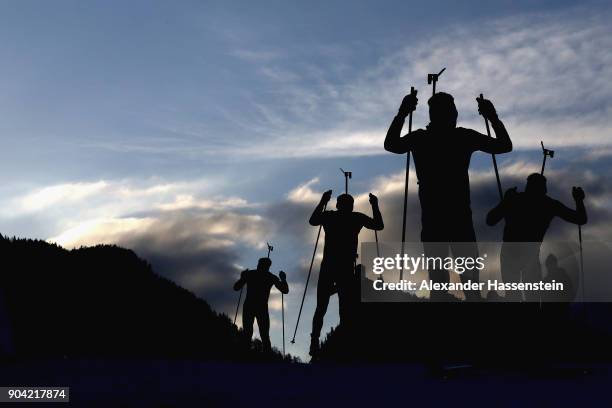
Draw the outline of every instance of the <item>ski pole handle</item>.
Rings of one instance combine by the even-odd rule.
[[[409,115],[409,128],[408,132],[411,133],[412,129],[412,125],[413,111],[411,111]],[[416,98],[417,92],[413,86],[412,85],[411,88],[410,94],[415,96]]]
[[[488,119],[481,113],[479,114],[483,116],[483,119],[484,117],[487,133],[487,134],[489,137],[491,136]],[[480,100],[484,100],[484,97],[482,93],[480,93],[479,98]]]

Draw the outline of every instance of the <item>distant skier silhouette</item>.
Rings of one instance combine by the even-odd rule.
[[[542,299],[547,302],[541,304],[543,316],[546,321],[547,329],[553,333],[557,332],[559,338],[567,338],[567,330],[571,312],[571,303],[574,299],[576,295],[577,289],[567,271],[563,268],[559,266],[557,257],[553,254],[549,254],[545,261],[547,272],[544,281],[551,283],[563,283],[563,290],[551,292],[542,292]]]
[[[583,225],[588,221],[584,202],[585,194],[581,187],[572,187],[572,195],[576,204],[576,210],[570,209],[557,200],[550,198],[547,194],[546,178],[538,173],[533,173],[527,179],[527,183],[524,192],[518,193],[516,187],[507,190],[501,203],[489,211],[486,221],[488,225],[492,226],[498,223],[501,219],[505,219],[503,238],[504,243],[501,250],[500,258],[502,278],[504,282],[539,281],[542,276],[539,258],[541,244],[553,218],[557,217],[574,224]],[[506,297],[511,300],[521,300],[521,294],[512,292]],[[539,293],[526,293],[530,300],[537,300]]]
[[[557,257],[553,254],[549,254],[545,261],[547,272],[546,278],[543,281],[550,282],[563,283],[563,291],[553,292],[546,295],[546,301],[568,303],[574,300],[575,294],[575,286],[566,270],[559,266]]]
[[[286,280],[286,276],[283,271],[279,272],[279,278],[269,271],[272,263],[269,258],[260,258],[256,270],[246,270],[241,273],[241,277],[234,285],[234,290],[239,292],[246,283],[247,287],[246,297],[244,302],[242,318],[243,322],[243,329],[249,339],[252,337],[254,320],[257,319],[260,335],[265,351],[271,351],[271,344],[269,334],[270,324],[268,306],[268,301],[271,288],[274,286],[285,295],[290,291]]]
[[[450,249],[454,256],[477,256],[476,238],[473,226],[470,198],[470,188],[468,171],[472,153],[478,151],[496,154],[506,153],[512,151],[512,142],[492,103],[485,99],[477,99],[479,111],[491,124],[497,138],[493,138],[473,130],[456,126],[458,114],[452,96],[445,93],[437,93],[428,100],[430,121],[426,129],[419,129],[401,137],[401,131],[406,117],[416,109],[418,100],[415,95],[410,94],[404,97],[397,115],[393,120],[387,133],[384,146],[387,151],[399,154],[412,152],[419,185],[419,197],[421,205],[421,238],[427,256],[446,257]],[[449,274],[447,270],[429,270],[430,279],[436,282],[449,282]],[[466,272],[461,275],[461,281],[478,281],[478,274],[475,270]],[[444,297],[444,293],[432,293],[430,297],[434,300]],[[470,292],[465,295],[474,299],[479,298],[479,292]],[[442,243],[460,243],[463,242],[475,243],[459,245]]]
[[[378,206],[378,198],[371,193],[369,197],[373,213],[373,219],[362,213],[353,211],[354,199],[350,194],[342,194],[337,197],[336,211],[324,211],[325,206],[331,198],[332,190],[325,192],[310,218],[309,223],[314,226],[322,225],[325,232],[325,244],[317,288],[317,304],[314,316],[311,337],[310,354],[315,356],[319,347],[319,338],[330,297],[337,291],[339,298],[340,325],[346,327],[351,324],[351,312],[353,308],[355,286],[355,266],[359,232],[363,228],[380,231],[384,228],[382,216]]]

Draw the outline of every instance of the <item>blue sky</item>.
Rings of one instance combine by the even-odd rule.
[[[612,33],[609,22],[612,11],[608,2],[527,1],[327,2],[139,2],[18,1],[0,3],[0,178],[0,233],[54,240],[68,246],[106,242],[129,246],[152,261],[156,270],[208,299],[218,310],[231,311],[235,294],[226,292],[240,267],[254,265],[267,240],[275,243],[274,269],[286,269],[294,290],[287,300],[288,321],[292,327],[315,232],[305,221],[319,194],[326,188],[342,189],[343,181],[338,167],[350,169],[356,174],[350,189],[358,195],[358,206],[367,212],[367,191],[378,192],[387,224],[386,239],[396,239],[403,159],[382,151],[383,135],[403,96],[413,84],[420,92],[420,107],[415,116],[415,127],[426,125],[426,74],[447,67],[438,87],[456,96],[461,125],[484,131],[473,98],[482,91],[493,100],[515,143],[516,152],[499,158],[505,186],[520,181],[540,164],[539,140],[558,151],[549,171],[565,184],[557,190],[561,200],[571,204],[566,184],[591,184],[591,209],[607,221],[612,121]],[[475,206],[484,210],[496,201],[489,156],[474,155],[472,185]],[[306,341],[313,304],[307,302],[302,337]],[[604,222],[590,234],[607,237],[609,229]],[[413,235],[418,237],[418,202],[414,204]],[[481,235],[496,239],[498,230],[484,230]],[[329,325],[337,321],[337,314],[331,305]]]

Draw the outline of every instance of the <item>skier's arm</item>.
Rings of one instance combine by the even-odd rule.
[[[500,221],[504,218],[506,213],[506,209],[510,200],[515,196],[518,188],[514,187],[507,190],[502,201],[495,207],[489,211],[487,215],[486,220],[487,225],[492,226],[496,225]]]
[[[247,270],[245,270],[241,272],[241,276],[239,280],[234,284],[233,289],[236,291],[241,290],[244,285],[246,284],[247,280]]]
[[[399,109],[398,113],[392,121],[387,133],[384,144],[384,149],[390,152],[399,154],[409,152],[412,147],[412,143],[414,139],[412,134],[408,134],[401,138],[401,133],[406,117],[415,110],[418,100],[416,94],[410,94],[405,96]]]
[[[382,217],[378,204],[378,199],[374,194],[370,194],[369,198],[372,208],[373,214],[373,218],[364,215],[363,220],[363,226],[369,229],[379,231],[384,229],[384,225]]]
[[[586,209],[584,205],[584,197],[585,199],[584,191],[579,187],[572,187],[572,194],[576,204],[576,210],[572,210],[561,203],[555,200],[555,215],[559,217],[568,222],[579,225],[583,225],[587,223],[587,216]]]
[[[512,151],[512,143],[508,133],[504,125],[498,116],[494,106],[489,100],[477,98],[479,111],[490,123],[496,137],[494,138],[478,133],[476,140],[475,150],[479,150],[485,152],[485,153],[498,154],[506,153]]]
[[[315,226],[321,225],[324,220],[324,209],[326,205],[331,198],[332,190],[328,190],[323,194],[321,199],[319,203],[316,207],[311,216],[309,220],[310,225]]]
[[[279,277],[274,276],[274,285],[280,292],[284,294],[288,294],[289,293],[289,289],[288,284],[286,280],[286,274],[282,271],[279,272]]]

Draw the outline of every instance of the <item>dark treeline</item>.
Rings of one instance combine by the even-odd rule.
[[[227,317],[212,310],[208,303],[187,290],[154,273],[150,264],[138,257],[133,251],[115,246],[101,245],[70,250],[39,240],[5,238],[0,235],[0,253],[2,257],[2,267],[0,273],[0,288],[3,300],[3,331],[8,331],[13,353],[19,357],[125,357],[196,358],[222,360],[283,360],[282,356],[276,350],[271,354],[261,354],[261,343],[250,341]]]

